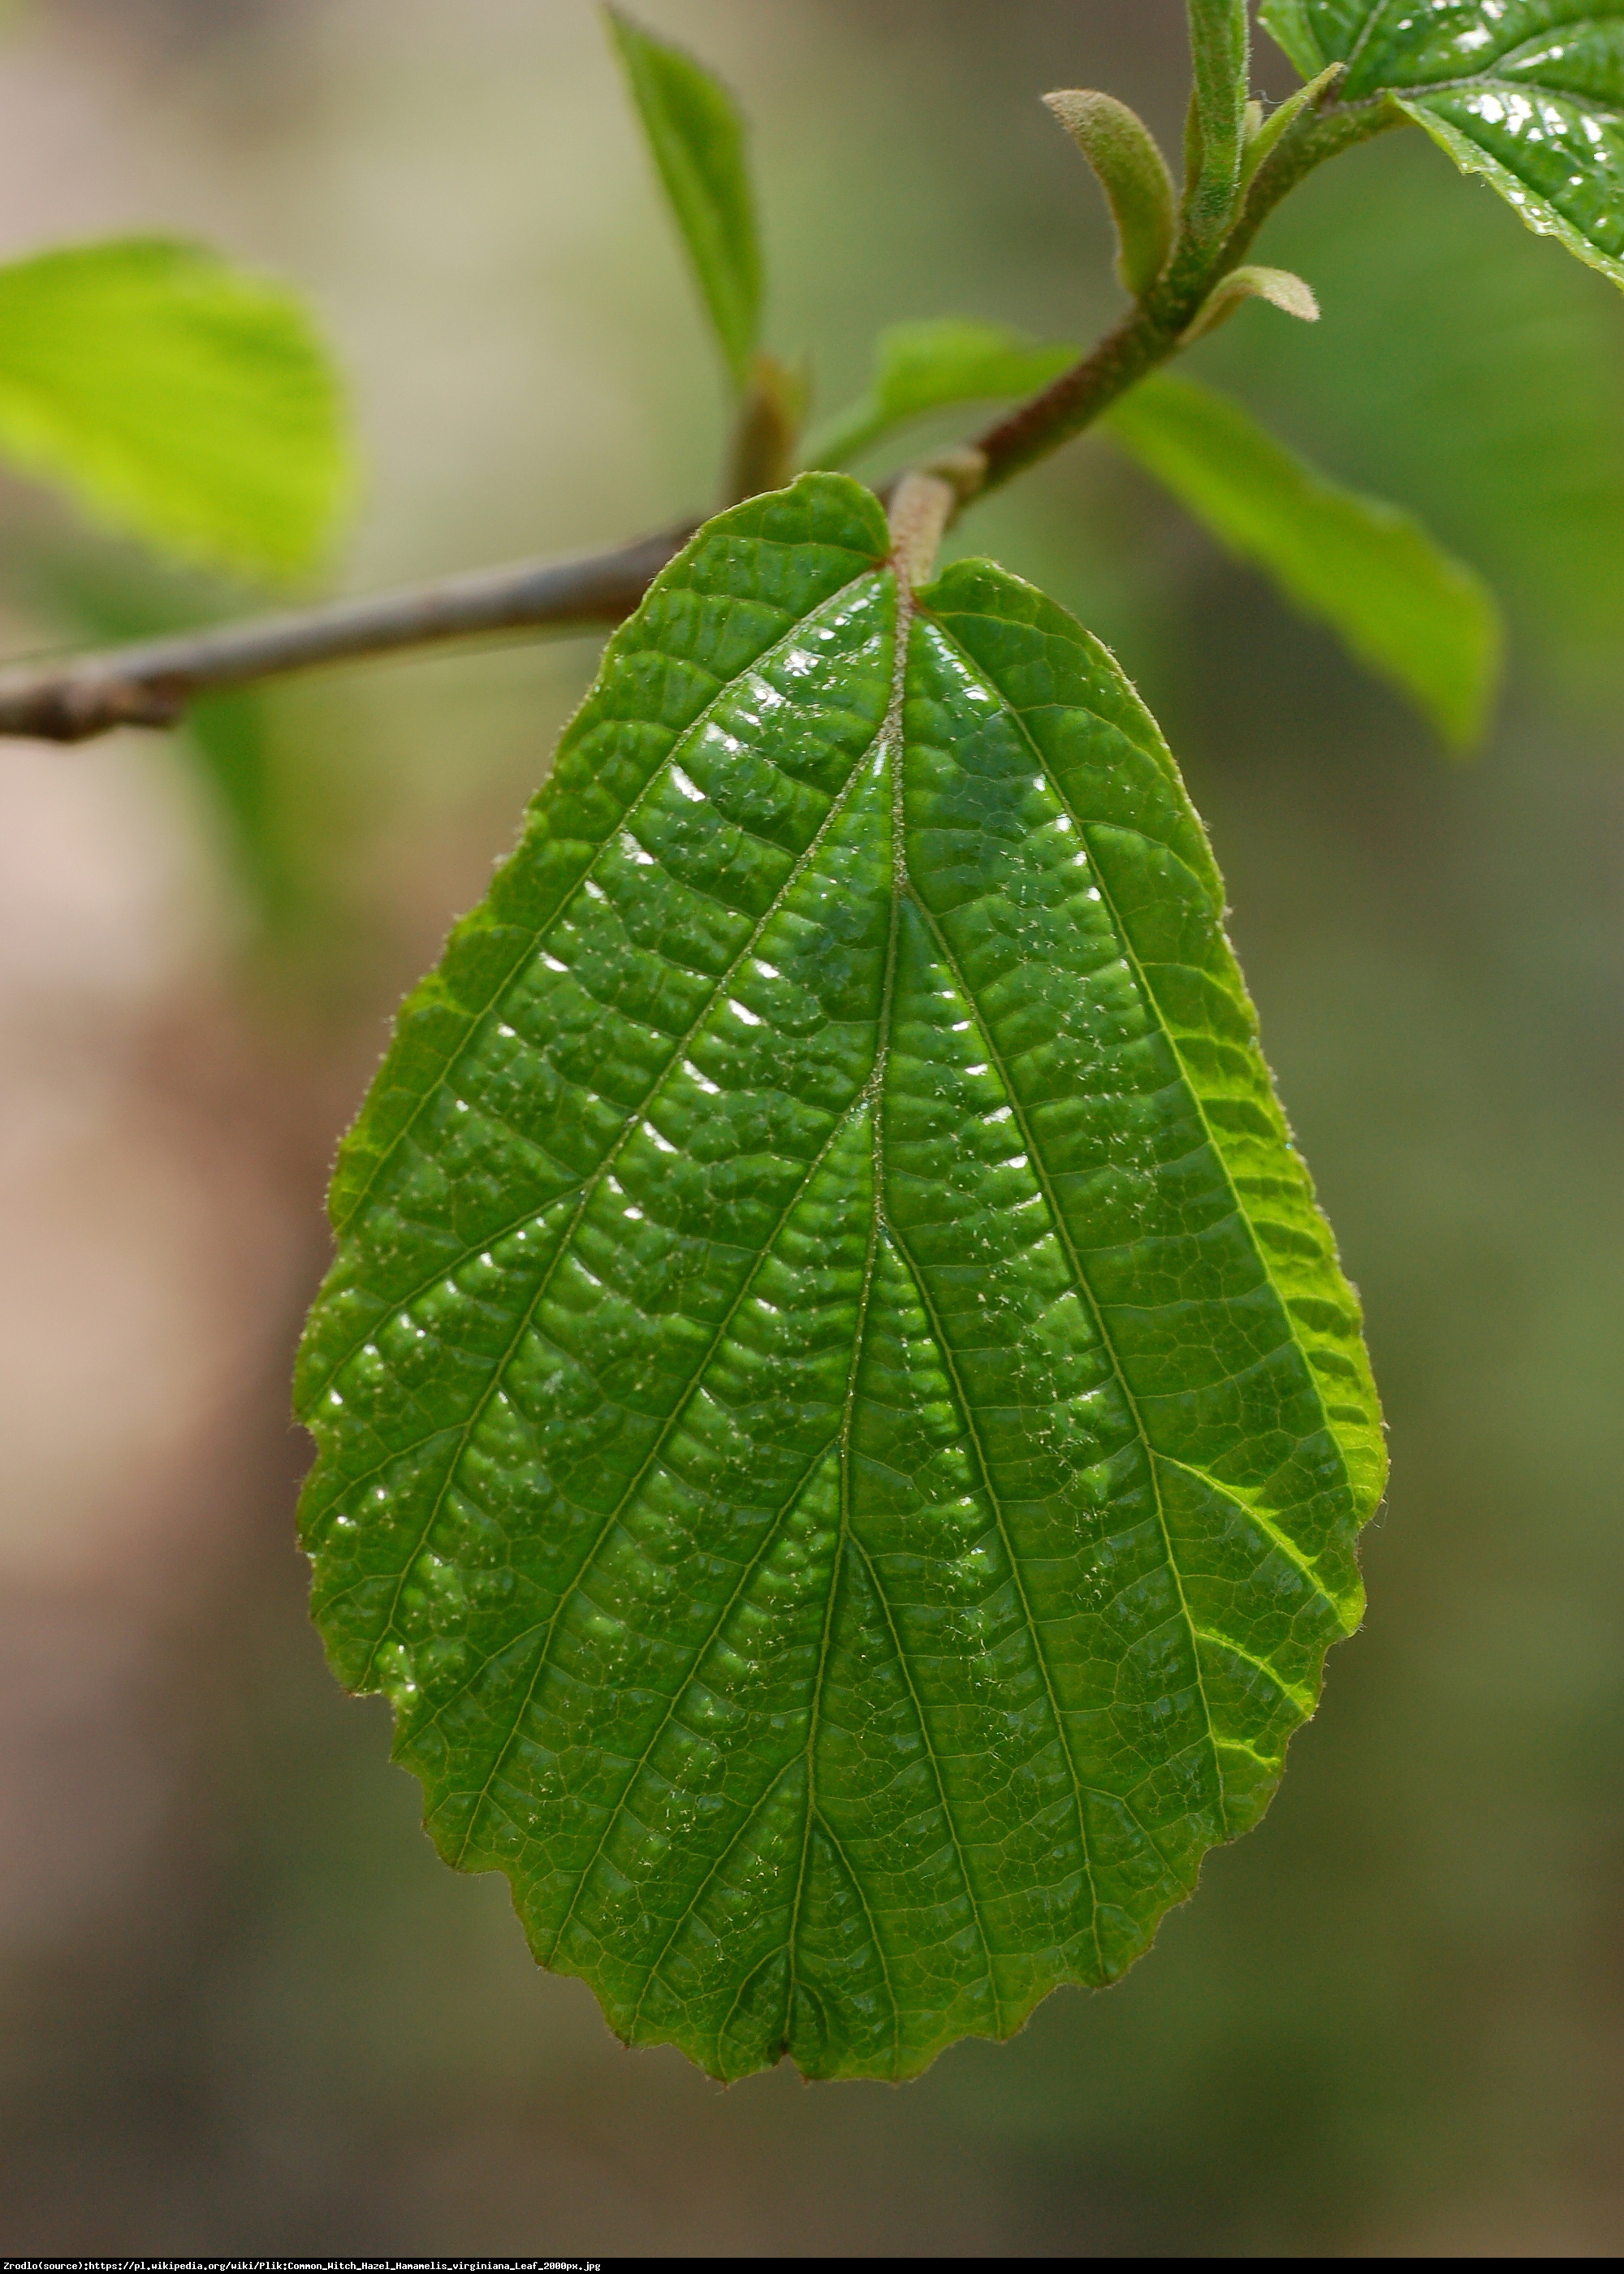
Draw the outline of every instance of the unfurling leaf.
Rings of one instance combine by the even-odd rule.
[[[283,575],[308,567],[329,539],[355,480],[334,366],[299,305],[286,290],[186,244],[143,237],[73,246],[0,267],[0,452],[28,471],[56,481],[97,516],[178,553],[254,572]]]
[[[1038,343],[1019,330],[964,320],[946,319],[891,327],[877,337],[874,375],[866,395],[809,437],[805,456],[812,467],[832,468],[846,464],[901,425],[929,412],[964,403],[1026,395],[1047,386],[1079,358],[1080,349],[1064,343]]]
[[[1501,644],[1499,610],[1478,576],[1440,546],[1410,515],[1327,480],[1260,428],[1237,403],[1190,380],[1158,374],[1139,384],[1104,417],[1101,428],[1160,480],[1232,552],[1264,568],[1294,605],[1330,625],[1358,659],[1413,700],[1450,743],[1465,746],[1480,737],[1497,685]]]
[[[339,1254],[306,1332],[297,1396],[320,1448],[302,1509],[319,1623],[341,1679],[393,1700],[398,1758],[424,1781],[429,1830],[452,1863],[505,1873],[540,1962],[590,1981],[625,2039],[676,2043],[713,2075],[739,2076],[789,2055],[813,2075],[909,2076],[961,2036],[1008,2037],[1051,1987],[1119,1976],[1193,1884],[1204,1850],[1255,1822],[1320,1688],[1324,1652],[1361,1616],[1354,1538],[1380,1490],[1383,1447],[1353,1299],[1281,1115],[1222,922],[1223,888],[1170,755],[1109,654],[1057,606],[988,561],[959,562],[916,596],[898,589],[877,503],[849,478],[817,474],[718,516],[661,576],[611,646],[512,857],[416,995],[341,1159],[332,1195]]]
[[[1287,270],[1260,266],[1244,266],[1229,272],[1214,289],[1183,335],[1183,344],[1190,345],[1229,319],[1249,298],[1259,298],[1304,321],[1318,321],[1320,312],[1312,290],[1302,278]]]
[[[1624,0],[1453,0],[1453,4],[1399,9],[1369,0],[1266,0],[1261,22],[1305,75],[1337,60],[1349,65],[1338,93],[1345,102],[1368,102],[1385,93],[1466,171],[1485,177],[1536,232],[1553,236],[1581,259],[1624,285]]]
[[[732,96],[720,82],[681,49],[656,38],[614,9],[607,11],[610,25],[657,168],[736,390],[746,389],[760,328],[762,274],[753,192],[748,169],[745,126]]]
[[[1117,272],[1125,289],[1137,298],[1143,297],[1160,275],[1172,245],[1176,196],[1166,163],[1153,134],[1131,108],[1109,94],[1086,90],[1063,90],[1045,95],[1042,100],[1079,147],[1099,179],[1111,209],[1118,237]]]
[[[1249,54],[1246,0],[1186,0],[1192,67],[1192,98],[1186,150],[1188,175],[1184,188],[1184,230],[1192,245],[1199,247],[1210,246],[1228,228],[1237,204],[1244,135]]]

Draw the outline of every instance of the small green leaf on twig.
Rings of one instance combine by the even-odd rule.
[[[1249,128],[1242,160],[1241,184],[1244,189],[1285,134],[1342,72],[1345,65],[1334,62],[1303,86],[1265,119],[1259,106],[1249,105]],[[1255,107],[1259,114],[1255,128],[1251,124],[1251,114]]]
[[[753,192],[747,168],[745,126],[733,98],[720,83],[682,49],[657,39],[613,8],[608,19],[659,175],[735,388],[742,394],[749,383],[751,358],[759,340],[762,275]]]
[[[1014,328],[946,318],[889,328],[878,336],[874,375],[865,396],[816,431],[806,446],[806,463],[818,468],[843,467],[896,428],[930,411],[966,402],[1015,397],[1041,389],[1079,359],[1081,350],[1067,343],[1039,343]]]
[[[1293,272],[1263,266],[1243,266],[1229,273],[1212,291],[1184,333],[1182,344],[1190,345],[1228,320],[1247,298],[1260,298],[1304,321],[1318,321],[1320,311],[1312,288]]]
[[[1101,421],[1103,431],[1159,480],[1232,553],[1263,568],[1293,605],[1329,625],[1364,664],[1400,689],[1458,748],[1479,739],[1498,684],[1501,626],[1494,599],[1476,574],[1440,546],[1411,515],[1329,481],[1257,425],[1237,403],[1187,379],[1159,373],[1131,391]]]
[[[1142,298],[1164,267],[1174,236],[1175,192],[1165,160],[1150,130],[1131,108],[1109,94],[1089,90],[1062,90],[1044,95],[1043,102],[1077,144],[1098,177],[1111,209],[1118,237],[1117,272],[1124,285],[1136,298]]]
[[[68,247],[0,267],[0,452],[27,470],[60,484],[95,516],[181,554],[273,576],[298,571],[320,555],[355,486],[336,373],[298,301],[280,284],[238,271],[199,246],[140,237]]]

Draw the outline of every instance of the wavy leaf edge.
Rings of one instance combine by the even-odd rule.
[[[397,1758],[425,1781],[428,1829],[448,1862],[506,1872],[539,1962],[588,1980],[628,2042],[673,2044],[724,2079],[793,2057],[808,2075],[913,2076],[961,2037],[1010,2037],[1054,1987],[1116,1979],[1193,1887],[1203,1853],[1256,1821],[1320,1690],[1325,1650],[1362,1615],[1353,1541],[1380,1497],[1385,1455],[1353,1298],[1281,1116],[1222,924],[1222,884],[1167,746],[1107,651],[1052,602],[989,562],[958,562],[916,598],[896,595],[876,502],[844,476],[816,474],[718,517],[694,539],[613,640],[510,862],[415,995],[335,1175],[339,1252],[305,1336],[297,1402],[320,1449],[301,1508],[318,1622],[340,1681],[391,1697]],[[572,1184],[522,1120],[523,1021],[551,1000],[556,1057],[620,1079],[605,1033],[658,975],[628,951],[605,1002],[574,1005],[597,926],[678,922],[704,1003],[600,1122],[598,1169]],[[1050,1051],[1094,1050],[1185,1086],[1077,1155],[1116,1194],[1076,1200],[1064,1128],[1097,1101],[1059,1079],[1041,1096],[1013,1043],[1047,1021]],[[738,1254],[693,1234],[712,1103],[730,1127],[793,1134],[792,1163],[718,1168]],[[1161,1204],[1159,1261],[1232,1292],[1169,1299],[1170,1361],[1119,1248],[1076,1244]],[[608,1509],[547,1612],[501,1523],[545,1561],[538,1482],[565,1549],[588,1519],[553,1487],[572,1458]],[[683,1527],[708,1475],[738,1539],[731,1590],[683,1639],[706,1554]],[[1237,1371],[1201,1382],[1177,1351],[1217,1302]],[[789,709],[791,766],[771,781],[741,755]],[[808,1008],[820,986],[873,1027],[873,1050]],[[461,1391],[466,1418],[423,1436],[436,1368]],[[620,695],[657,709],[680,689],[679,727],[613,719]],[[1107,1688],[1078,1638],[1106,1638],[1123,1627]],[[555,1147],[589,1126],[594,1094],[546,1126]],[[674,1349],[661,1419],[635,1411]],[[697,702],[700,652],[734,666]],[[490,1758],[475,1793],[457,1733]],[[516,1260],[530,1232],[553,1242],[545,1266]],[[786,576],[813,596],[781,625]],[[503,1355],[464,1366],[453,1333]],[[1084,709],[1034,699],[1063,681]],[[776,1514],[748,1510],[776,1473]]]

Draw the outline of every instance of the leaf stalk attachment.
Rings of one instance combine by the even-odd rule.
[[[902,476],[891,493],[888,517],[893,555],[899,574],[911,591],[930,580],[941,540],[961,508],[981,486],[986,463],[979,450],[954,451]]]

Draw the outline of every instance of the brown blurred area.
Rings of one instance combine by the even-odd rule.
[[[1203,364],[1339,474],[1415,504],[1507,594],[1513,680],[1491,748],[1468,769],[1093,442],[966,523],[962,542],[1045,583],[1114,644],[1165,721],[1213,830],[1281,1085],[1365,1299],[1394,1438],[1395,1486],[1365,1556],[1372,1603],[1261,1831],[1210,1861],[1199,1894],[1118,1989],[1055,1998],[1011,2046],[964,2045],[913,2087],[804,2087],[784,2071],[722,2093],[669,2052],[622,2052],[583,1987],[536,1973],[500,1883],[447,1873],[417,1830],[417,1788],[387,1765],[387,1712],[338,1692],[306,1622],[290,1517],[306,1450],[287,1412],[297,1321],[327,1257],[320,1188],[399,998],[502,851],[595,658],[581,641],[354,668],[209,706],[186,737],[125,734],[75,752],[0,743],[0,2252],[459,2253],[692,2255],[1603,2255],[1624,2246],[1620,1455],[1624,924],[1624,306],[1411,137],[1392,137],[1316,180],[1267,242],[1325,301],[1317,335],[1248,310]],[[34,0],[0,20],[0,256],[83,234],[175,230],[293,278],[315,305],[351,380],[369,488],[335,580],[347,589],[621,538],[708,501],[722,442],[718,380],[593,10],[583,0]],[[1077,337],[1110,312],[1109,244],[1093,190],[1034,97],[1056,84],[1109,87],[1177,146],[1185,70],[1175,0],[641,0],[640,13],[721,67],[753,112],[781,350],[810,350],[823,408],[856,392],[879,323],[958,312]],[[258,603],[152,563],[11,481],[0,488],[0,649],[19,655]],[[1293,76],[1265,42],[1259,70],[1276,94]]]

